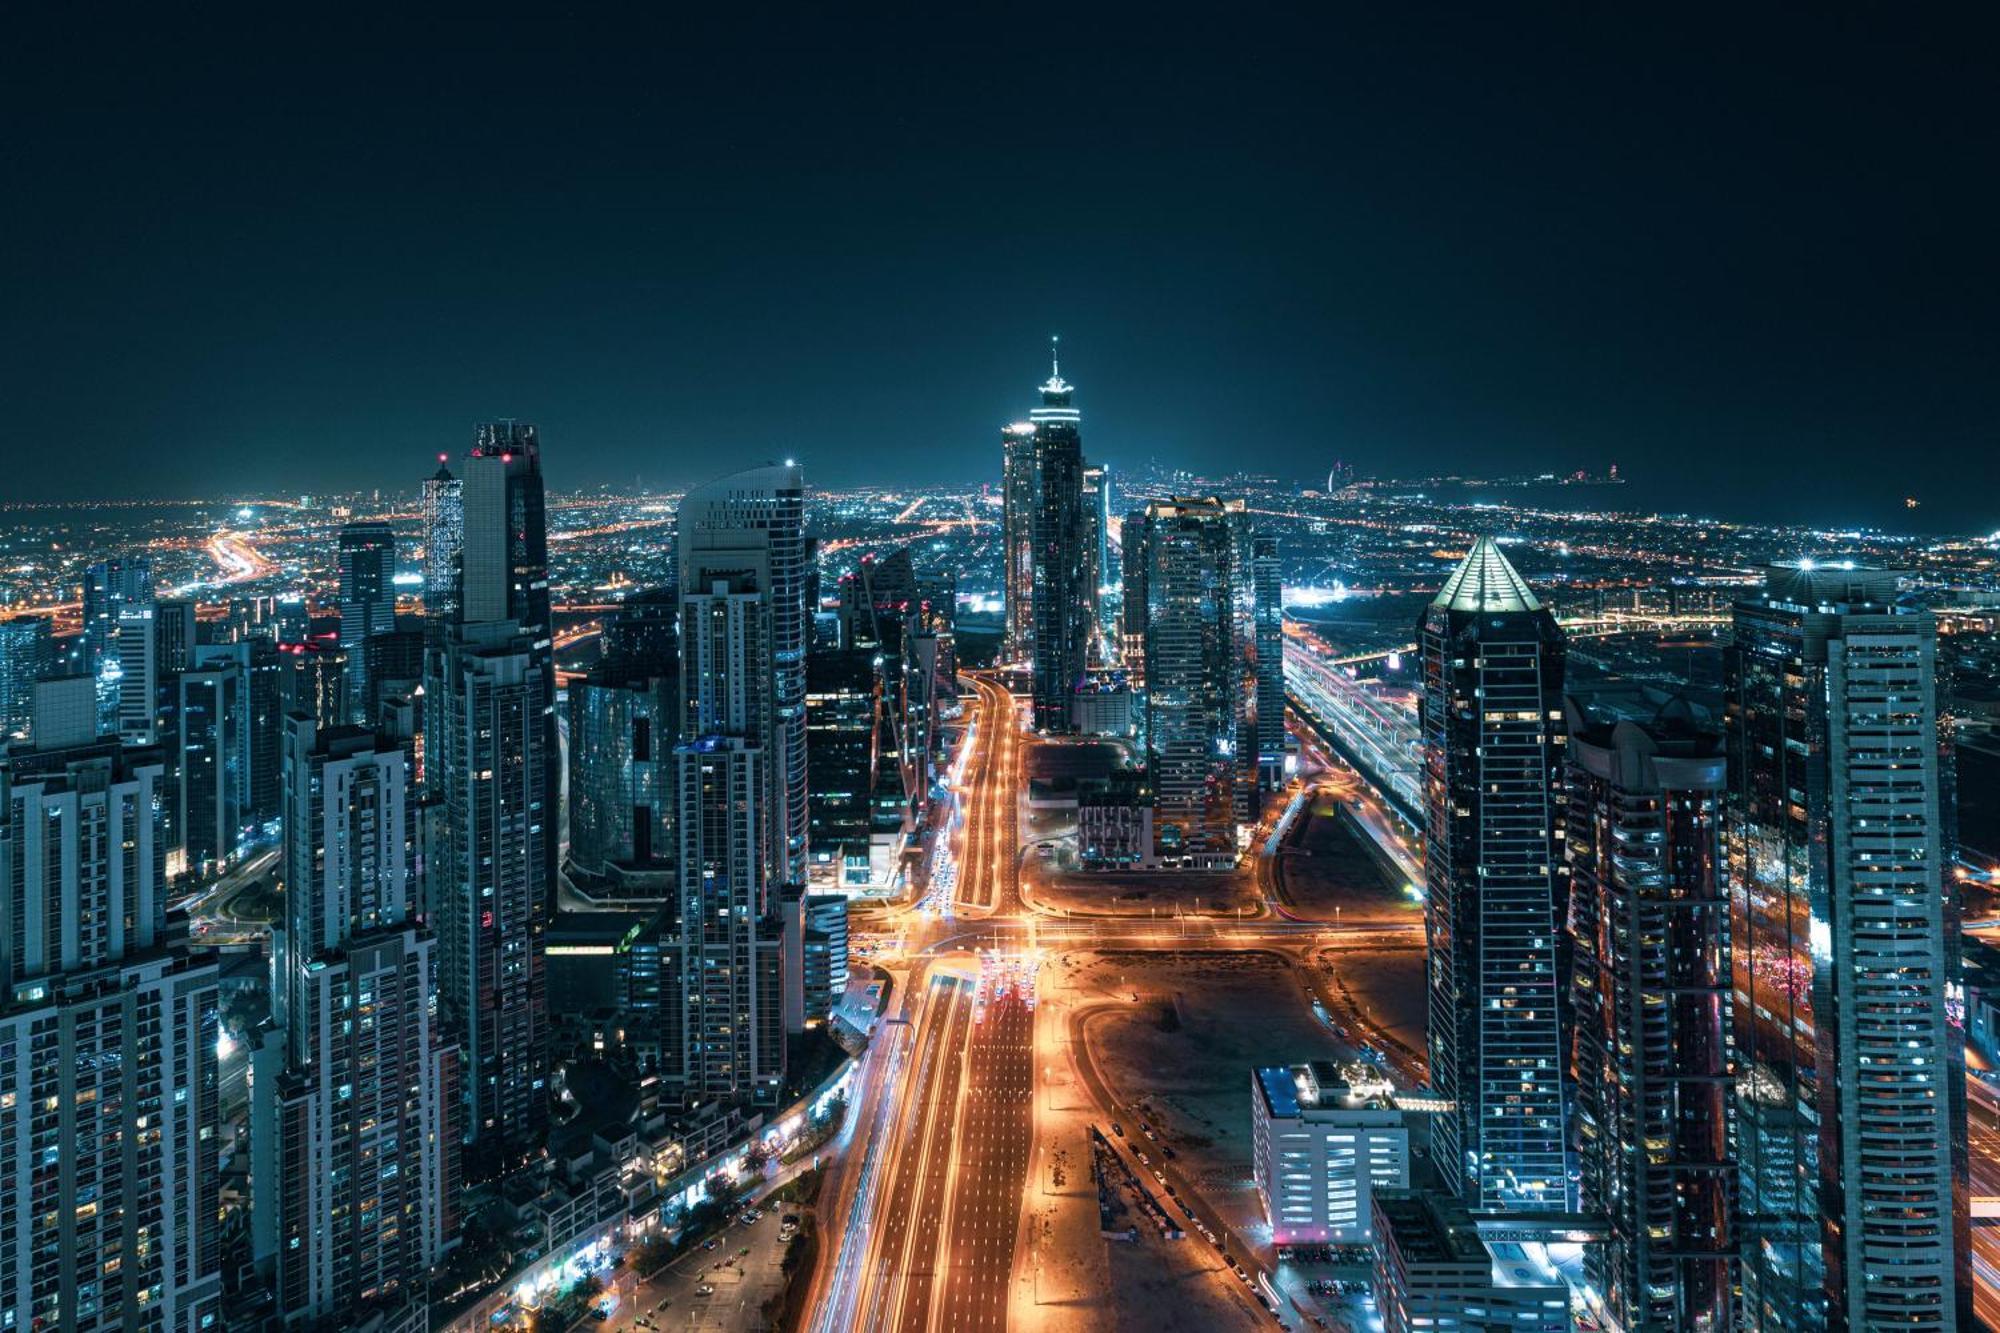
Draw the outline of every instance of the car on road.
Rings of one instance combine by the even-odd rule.
[[[1121,1137],[1125,1137],[1125,1131],[1119,1122],[1112,1122],[1111,1127],[1115,1136]]]
[[[696,1296],[708,1296],[713,1294],[715,1290],[712,1284],[703,1283],[697,1286],[696,1291]]]

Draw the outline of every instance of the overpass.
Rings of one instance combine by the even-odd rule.
[[[1290,705],[1394,810],[1422,828],[1423,824],[1423,758],[1415,709],[1376,682],[1357,680],[1351,668],[1418,651],[1417,645],[1346,655],[1336,654],[1316,636],[1295,623],[1287,626],[1284,656],[1285,684]],[[1641,611],[1608,611],[1564,618],[1560,623],[1571,638],[1597,638],[1629,633],[1674,633],[1711,630],[1730,623],[1726,613],[1668,615]]]
[[[1321,655],[1311,641],[1288,636],[1285,643],[1284,670],[1287,693],[1294,710],[1399,813],[1420,827],[1423,823],[1422,755],[1415,711],[1384,695],[1380,686],[1357,680],[1340,660]]]

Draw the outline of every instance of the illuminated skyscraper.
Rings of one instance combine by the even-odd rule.
[[[1572,882],[1575,1140],[1582,1212],[1605,1219],[1609,1236],[1585,1249],[1585,1275],[1615,1327],[1677,1333],[1726,1333],[1732,1326],[1735,1190],[1729,1033],[1729,928],[1720,831],[1725,768],[1721,734],[1699,726],[1686,703],[1671,704],[1650,722],[1593,718],[1573,699],[1567,705],[1569,740],[1567,844]]]
[[[54,672],[54,656],[48,617],[31,615],[0,621],[0,738],[26,735],[32,725],[34,682]]]
[[[375,1312],[404,1318],[425,1308],[425,1282],[456,1227],[458,1136],[451,1104],[457,1052],[439,1041],[432,937],[412,921],[405,757],[399,748],[356,726],[320,732],[309,717],[288,717],[284,746],[286,923],[277,933],[274,1015],[281,1026],[257,1056],[253,1117],[253,1253],[274,1265],[276,1308],[287,1324],[334,1320],[351,1327]]]
[[[1285,762],[1288,746],[1285,719],[1286,696],[1283,669],[1283,619],[1281,573],[1276,537],[1252,535],[1250,548],[1253,621],[1257,771],[1258,795],[1277,790],[1285,781]]]
[[[1110,576],[1108,538],[1111,490],[1109,469],[1102,465],[1085,465],[1081,475],[1086,571],[1084,580],[1089,610],[1090,659],[1099,663],[1108,662],[1111,630],[1104,619],[1107,600],[1104,587]]]
[[[1005,619],[1003,657],[1021,663],[1032,661],[1034,630],[1034,556],[1033,529],[1035,510],[1035,426],[1022,422],[1009,425],[1002,430],[1003,464],[1003,566],[1002,589]]]
[[[367,675],[364,645],[371,636],[392,631],[395,621],[394,577],[396,564],[394,536],[388,524],[380,522],[355,522],[344,525],[338,537],[340,626],[340,644],[348,652],[348,720],[366,722]]]
[[[156,703],[145,693],[156,687],[157,646],[137,642],[136,629],[143,621],[149,630],[155,594],[149,557],[123,556],[93,563],[86,571],[82,591],[82,640],[86,670],[96,679],[101,730],[144,744],[153,740],[150,711]],[[123,625],[129,621],[135,628],[135,638],[124,642]],[[128,673],[135,677],[129,689],[124,683]]]
[[[1769,568],[1762,594],[1737,604],[1725,672],[1730,771],[1726,842],[1730,868],[1742,1270],[1741,1327],[1759,1330],[1953,1329],[1970,1323],[1967,1224],[1952,1146],[1963,1141],[1963,1037],[1947,1016],[1958,982],[1948,938],[1934,616],[1900,594],[1896,572],[1799,564]]]
[[[1237,564],[1244,502],[1178,497],[1149,506],[1145,520],[1143,587],[1147,598],[1145,642],[1147,688],[1144,725],[1149,785],[1153,791],[1159,859],[1189,869],[1227,867],[1235,862],[1244,746],[1254,755],[1257,739],[1250,723],[1244,687],[1248,649],[1236,611],[1235,590],[1246,572]]]
[[[440,454],[438,471],[424,481],[422,490],[424,613],[433,624],[448,624],[458,619],[460,568],[464,526],[463,483],[446,468],[446,455]]]
[[[689,739],[717,733],[758,739],[763,746],[774,796],[765,817],[782,861],[772,871],[773,882],[806,883],[808,826],[805,684],[807,628],[803,474],[790,462],[749,469],[689,490],[679,506],[677,528],[678,583],[684,598],[710,596],[716,579],[755,570],[750,588],[765,601],[762,658],[752,669],[767,697],[753,706],[769,713],[753,733],[690,721],[681,734]],[[694,661],[683,648],[684,708],[713,710],[713,686],[703,683],[707,664]]]
[[[1052,362],[1052,375],[1041,387],[1042,405],[1032,410],[1034,475],[1031,527],[1034,624],[1033,661],[1033,699],[1035,726],[1045,733],[1073,732],[1072,699],[1085,674],[1093,628],[1090,589],[1089,525],[1086,519],[1079,411],[1073,406],[1073,387],[1060,376],[1058,363]]]
[[[1568,1205],[1563,1074],[1566,1059],[1561,1022],[1564,952],[1559,936],[1566,907],[1563,866],[1563,636],[1555,621],[1490,538],[1480,537],[1433,600],[1419,625],[1423,668],[1422,724],[1426,769],[1426,903],[1429,1064],[1434,1092],[1451,1106],[1433,1120],[1433,1160],[1452,1190],[1476,1209],[1561,1210]]]
[[[510,620],[460,625],[446,644],[434,708],[435,735],[427,739],[427,762],[442,797],[446,846],[428,878],[434,928],[438,936],[439,992],[447,1022],[463,1052],[467,1141],[498,1152],[532,1150],[548,1124],[549,1027],[544,970],[544,937],[552,897],[550,845],[557,839],[555,768],[546,755],[549,681],[544,647]]]
[[[138,1328],[190,1333],[222,1327],[218,1074],[218,971],[212,955],[187,948],[184,918],[167,916],[160,835],[157,756],[98,735],[93,681],[75,676],[38,685],[33,747],[13,746],[0,764],[0,966],[0,1163],[8,1164],[0,1209],[0,1325],[99,1333]]]
[[[534,667],[542,682],[542,745],[537,757],[545,769],[539,780],[553,808],[560,787],[561,767],[556,711],[553,633],[548,572],[545,494],[537,429],[528,423],[502,421],[480,425],[465,464],[461,493],[463,517],[459,588],[460,618],[468,625],[512,621],[526,640]],[[547,864],[542,884],[552,894],[557,880],[559,839],[550,835],[543,846]],[[544,915],[553,915],[553,901],[543,904]]]

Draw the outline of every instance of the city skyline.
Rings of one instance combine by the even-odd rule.
[[[931,27],[791,23],[751,44],[725,30],[639,28],[615,55],[582,23],[456,34],[417,24],[402,47],[343,31],[321,37],[361,93],[335,118],[257,64],[255,28],[165,33],[143,61],[114,50],[77,69],[53,34],[26,33],[17,123],[15,253],[36,257],[15,279],[0,384],[25,450],[9,486],[17,498],[99,498],[106,475],[136,495],[189,495],[226,475],[292,494],[384,482],[494,413],[518,412],[570,452],[574,483],[696,484],[709,442],[801,459],[825,485],[850,485],[872,472],[970,482],[981,472],[949,463],[1012,413],[1022,366],[1049,332],[1064,335],[1100,458],[1127,469],[1152,458],[1212,471],[1252,441],[1266,468],[1308,476],[1340,457],[1378,474],[1417,454],[1436,472],[1620,469],[1665,510],[1725,499],[1735,516],[1992,531],[1995,472],[1980,366],[1993,358],[1984,306],[2000,274],[1973,221],[1991,213],[1993,184],[1964,170],[1988,92],[1966,67],[1978,29],[1739,17],[1724,48],[1675,23],[1462,15],[1442,33],[1386,15],[1326,15],[1293,31],[1248,32],[1241,61],[1220,61],[1188,30],[1069,15],[1059,39],[942,17]],[[1056,96],[999,112],[985,92],[1026,51]],[[532,69],[533,106],[479,95]],[[1027,203],[1043,183],[1067,196],[1059,221]],[[1888,450],[1907,478],[1886,486],[1871,461]],[[148,198],[149,227],[127,222],[131,194]],[[425,38],[471,58],[426,59]],[[878,54],[846,58],[868,31]]]
[[[0,385],[14,442],[0,489],[0,1330],[166,1333],[926,1333],[1305,1333],[2000,1333],[2000,974],[2000,451],[1989,443],[2000,253],[1991,246],[1989,15],[1320,9],[1293,15],[925,10],[501,15],[167,12],[83,25],[25,16],[6,67]]]

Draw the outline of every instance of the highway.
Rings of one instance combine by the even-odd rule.
[[[808,1325],[814,1332],[1004,1330],[1027,1251],[1020,1233],[1037,1137],[1036,977],[1042,964],[1070,949],[1275,949],[1300,959],[1318,947],[1408,946],[1421,933],[1421,922],[1338,924],[1268,915],[1064,913],[1023,895],[1019,812],[1029,746],[1018,701],[989,677],[972,677],[975,715],[959,794],[964,815],[953,851],[957,872],[949,904],[929,895],[910,906],[856,911],[855,939],[873,941],[896,993],[858,1081],[855,1139],[830,1174],[823,1214],[828,1238],[815,1273]],[[1115,1107],[1110,1090],[1095,1086],[1094,1098],[1108,1115]],[[1248,1257],[1254,1247],[1236,1241],[1231,1252]]]

